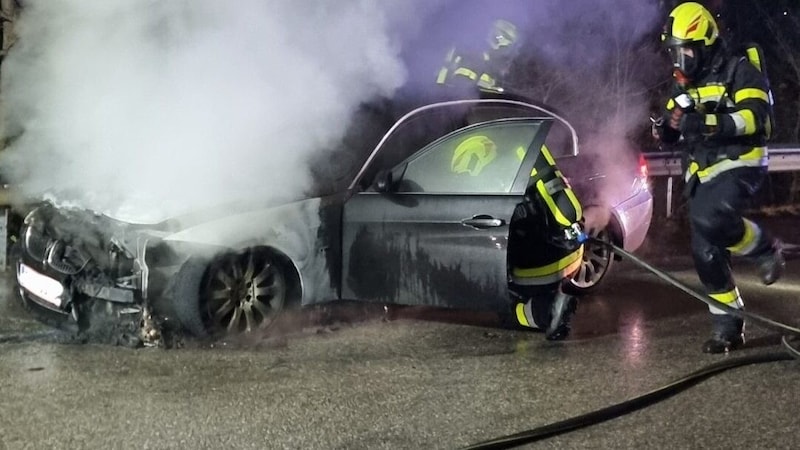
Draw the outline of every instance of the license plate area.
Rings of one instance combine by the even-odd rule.
[[[20,263],[17,272],[17,280],[20,286],[24,289],[40,299],[57,307],[61,307],[63,302],[64,287],[60,282],[38,272],[25,264]]]

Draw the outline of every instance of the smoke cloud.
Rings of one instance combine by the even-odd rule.
[[[400,88],[431,83],[448,46],[466,39],[484,40],[489,21],[499,17],[514,20],[526,38],[524,45],[530,62],[560,77],[519,80],[536,99],[546,100],[584,123],[598,123],[589,130],[607,135],[600,123],[618,123],[625,134],[644,107],[631,108],[630,98],[613,94],[641,83],[632,69],[620,84],[606,62],[653,27],[657,12],[656,1],[618,0],[571,2],[567,9],[562,1],[386,0],[238,0],[234,3],[211,0],[133,1],[119,0],[27,0],[16,28],[19,39],[2,66],[2,89],[9,134],[17,136],[0,161],[8,177],[30,197],[57,199],[59,203],[92,209],[134,221],[151,221],[212,204],[251,198],[294,198],[306,192],[313,181],[308,163],[341,140],[352,115],[363,102],[394,95]],[[584,105],[606,102],[602,111]],[[555,98],[553,92],[570,93]]]
[[[615,203],[630,192],[630,174],[637,169],[637,154],[651,147],[649,113],[658,108],[660,99],[653,95],[670,80],[671,70],[660,50],[658,36],[664,16],[658,1],[624,0],[572,0],[568,4],[554,0],[541,0],[531,4],[537,23],[530,28],[524,63],[517,74],[520,83],[527,94],[559,109],[577,127],[585,163],[584,174],[605,174],[607,180],[604,192],[598,192],[598,203]]]
[[[143,220],[233,199],[295,196],[311,183],[305,163],[310,155],[340,139],[350,114],[360,103],[379,96],[390,96],[405,80],[407,73],[398,55],[401,47],[391,40],[393,27],[400,29],[408,23],[377,2],[361,0],[311,0],[298,3],[292,0],[220,2],[213,0],[138,1],[112,0],[28,0],[17,28],[19,39],[3,66],[3,91],[11,132],[20,134],[2,163],[16,183],[31,197],[47,195],[66,203]]]

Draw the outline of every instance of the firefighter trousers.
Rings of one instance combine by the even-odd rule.
[[[751,259],[757,259],[771,251],[772,238],[756,224],[743,216],[743,211],[752,205],[756,193],[765,177],[766,168],[741,167],[724,172],[706,183],[697,183],[690,194],[688,203],[691,232],[691,245],[694,262],[699,277],[709,294],[720,294],[736,290],[730,266],[730,253],[741,255]]]

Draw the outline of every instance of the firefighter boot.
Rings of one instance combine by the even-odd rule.
[[[767,253],[755,259],[758,266],[762,283],[766,285],[770,285],[777,281],[782,275],[785,269],[786,262],[782,253],[782,244],[780,240],[774,239]]]
[[[727,352],[743,346],[745,341],[744,334],[744,323],[742,319],[729,314],[712,314],[711,318],[712,322],[712,337],[703,344],[702,351],[705,353],[715,354]]]
[[[569,335],[570,329],[570,320],[577,307],[577,299],[574,297],[559,291],[551,305],[551,316],[549,324],[545,331],[545,338],[552,341],[565,339]]]

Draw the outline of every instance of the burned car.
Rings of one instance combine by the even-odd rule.
[[[605,217],[603,223],[585,225],[597,235],[633,251],[642,244],[650,222],[653,201],[634,154],[622,195],[617,200],[594,203],[608,177],[581,163],[575,130],[560,116],[532,103],[501,98],[443,101],[419,107],[386,125],[339,189],[281,204],[245,202],[221,206],[154,223],[131,223],[90,211],[41,205],[24,218],[16,267],[20,296],[29,309],[41,320],[58,327],[79,330],[105,328],[139,342],[157,339],[160,327],[173,326],[198,336],[245,332],[268,326],[290,304],[311,305],[340,300],[502,311],[510,307],[507,264],[509,221],[524,192],[539,148],[546,144],[582,200],[587,217]],[[614,256],[602,245],[586,250],[582,269],[567,283],[578,292],[592,290],[606,273]],[[460,142],[477,135],[490,137],[496,145],[488,159],[480,162],[482,170],[455,170],[454,151]]]

